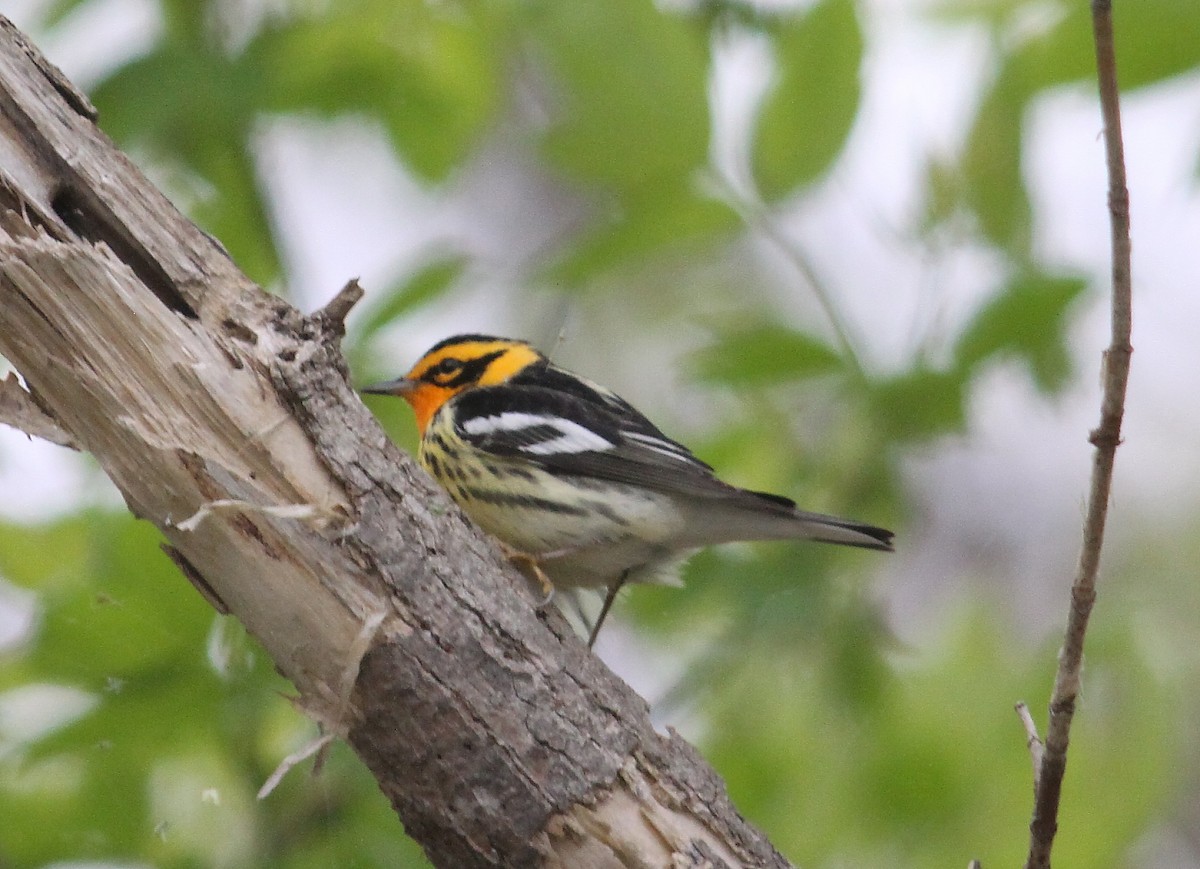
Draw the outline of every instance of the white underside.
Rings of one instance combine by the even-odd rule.
[[[675,566],[684,556],[673,543],[683,532],[684,519],[669,496],[629,486],[606,484],[594,496],[575,485],[547,474],[536,485],[541,499],[571,504],[589,512],[585,518],[573,513],[557,513],[532,506],[461,501],[473,520],[512,549],[537,558],[540,567],[558,588],[607,586],[628,570],[627,582],[678,584]]]

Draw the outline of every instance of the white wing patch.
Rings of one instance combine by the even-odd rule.
[[[583,426],[572,421],[556,416],[509,411],[497,415],[471,418],[464,423],[463,429],[467,434],[479,436],[502,432],[518,433],[525,429],[550,429],[558,433],[554,436],[519,446],[519,450],[534,455],[548,455],[603,451],[613,449],[615,444]]]
[[[635,441],[652,450],[661,454],[686,463],[695,463],[695,458],[681,450],[679,446],[659,438],[638,432],[624,431],[623,435],[630,440]]]

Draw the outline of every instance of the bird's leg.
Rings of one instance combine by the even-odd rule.
[[[523,567],[527,570],[522,570],[527,576],[531,575],[538,584],[544,596],[537,605],[536,609],[541,612],[551,603],[555,595],[555,588],[539,564],[539,558],[545,558],[545,555],[537,556],[514,549],[500,542],[500,547],[505,557],[520,569]],[[556,553],[550,553],[551,557]]]
[[[590,632],[587,645],[589,649],[593,647],[602,626],[612,606],[619,591],[625,584],[630,571],[626,569],[608,588],[601,609]]]
[[[536,555],[517,550],[499,541],[503,554],[528,577],[532,577],[538,583],[544,594],[543,598],[536,607],[539,612],[543,610],[555,599],[555,587],[540,565],[541,561],[550,560],[570,554],[576,550],[569,548]],[[626,582],[631,570],[627,569],[609,586],[599,614],[589,633],[588,648],[592,648],[617,595]]]

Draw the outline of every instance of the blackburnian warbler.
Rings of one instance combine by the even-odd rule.
[[[554,588],[607,588],[608,594],[588,640],[592,644],[618,590],[626,583],[673,583],[681,560],[698,548],[727,542],[803,539],[888,551],[892,550],[892,532],[847,519],[800,510],[786,497],[738,488],[718,480],[711,467],[664,434],[636,409],[608,389],[556,366],[526,342],[471,333],[437,342],[402,378],[364,388],[362,392],[402,396],[413,408],[421,437],[419,461],[478,525],[498,539],[512,558],[527,564],[550,595]]]

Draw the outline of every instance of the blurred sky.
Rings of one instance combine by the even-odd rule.
[[[563,312],[548,294],[543,309],[516,321],[507,302],[529,259],[555,240],[578,209],[497,133],[447,195],[432,195],[398,168],[383,137],[352,122],[321,125],[277,120],[261,131],[262,170],[275,195],[298,305],[315,308],[353,275],[369,290],[380,289],[446,242],[477,256],[471,289],[410,317],[395,334],[395,368],[402,369],[432,341],[457,331],[516,332],[543,342],[556,333]],[[980,87],[989,74],[986,35],[968,26],[933,23],[907,0],[875,0],[869,26],[864,100],[850,146],[828,180],[788,211],[783,223],[809,253],[852,328],[871,368],[899,369],[928,337],[965,320],[996,284],[996,264],[985,252],[953,246],[919,255],[907,234],[917,208],[925,154],[950,154],[960,142]],[[894,557],[881,567],[879,589],[903,638],[914,642],[937,625],[955,596],[980,590],[954,580],[1003,553],[1005,587],[997,592],[1031,640],[1040,641],[1061,622],[1075,558],[1081,518],[1091,454],[1086,437],[1098,418],[1100,352],[1107,343],[1107,299],[1094,296],[1076,310],[1070,334],[1081,377],[1053,402],[1039,396],[1021,369],[999,367],[982,380],[973,398],[968,433],[911,456],[906,469],[914,506]],[[1200,203],[1195,182],[1200,140],[1200,82],[1191,77],[1125,96],[1124,115],[1134,234],[1135,352],[1110,525],[1113,545],[1148,528],[1188,527],[1200,506],[1200,452],[1195,447],[1200,413],[1200,368],[1196,336],[1200,334]],[[1035,203],[1035,236],[1046,261],[1093,277],[1101,291],[1108,287],[1109,242],[1100,120],[1092,87],[1060,88],[1036,104],[1028,129],[1026,169]],[[120,499],[85,459],[0,427],[0,516],[34,522],[86,502],[119,503]],[[153,4],[144,0],[111,0],[87,4],[49,39],[37,37],[47,55],[85,88],[114,63],[149,44],[157,26]],[[604,312],[569,312],[559,360],[610,384],[648,410],[660,401],[615,358],[652,352],[648,346],[605,359],[604,346],[636,339],[615,333],[590,342],[572,325],[589,316],[589,334],[606,321]],[[741,124],[764,77],[761,53],[751,41],[725,46],[713,91],[718,117]],[[5,13],[27,28],[41,0],[5,0]],[[803,286],[789,301],[802,312],[814,308]],[[736,158],[717,144],[717,161],[736,166]],[[679,341],[667,354],[687,350],[688,330]]]

